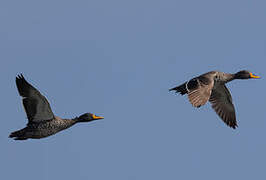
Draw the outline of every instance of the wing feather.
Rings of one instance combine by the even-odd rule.
[[[209,100],[212,90],[214,82],[213,79],[200,76],[198,77],[193,79],[187,82],[186,86],[189,91],[188,92],[188,98],[191,104],[195,107],[199,107],[205,104]]]
[[[211,96],[209,100],[212,105],[212,107],[215,111],[226,124],[230,127],[234,129],[237,127],[237,123],[236,119],[235,110],[234,106],[232,102],[232,98],[230,93],[226,86],[222,84],[217,84],[215,88],[212,91],[212,92]]]
[[[49,103],[47,100],[39,91],[26,81],[22,74],[16,77],[16,83],[18,90],[19,94],[23,97],[23,105],[28,118],[29,122],[42,122],[40,121],[50,120],[54,118],[54,115],[52,111]]]

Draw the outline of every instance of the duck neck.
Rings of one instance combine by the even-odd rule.
[[[65,121],[67,125],[71,126],[77,123],[78,122],[74,119],[76,118],[72,119],[64,119],[64,121]]]
[[[217,79],[218,81],[226,83],[231,81],[235,79],[235,74],[225,73],[223,73],[219,74],[221,73],[217,74]]]
[[[244,76],[242,75],[244,74],[237,73],[236,74],[232,74],[234,75],[234,79],[249,79],[247,78]]]
[[[89,122],[91,120],[87,120],[81,117],[77,117],[73,119],[72,120],[76,123],[85,122]]]
[[[79,118],[80,117],[76,117],[72,119],[71,120],[75,123],[81,122]]]
[[[229,82],[235,79],[235,75],[233,74],[227,73],[226,82]]]

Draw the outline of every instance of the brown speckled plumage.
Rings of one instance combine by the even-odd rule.
[[[95,120],[102,119],[104,118],[90,113],[86,113],[78,117],[71,119],[63,119],[54,115],[46,98],[35,88],[26,81],[23,75],[19,75],[16,79],[16,83],[19,93],[23,98],[23,105],[25,109],[28,119],[28,123],[26,127],[20,130],[13,132],[8,136],[11,138],[15,138],[15,140],[25,140],[29,138],[36,139],[47,137],[70,127],[79,122],[89,122]]]
[[[212,104],[212,107],[215,111],[226,124],[230,127],[235,129],[237,127],[237,123],[235,113],[235,109],[233,104],[231,95],[225,84],[235,79],[240,79],[261,78],[258,76],[256,76],[248,71],[244,70],[237,73],[231,74],[222,72],[214,71],[209,72],[201,75],[190,80],[179,86],[170,89],[170,91],[175,91],[180,93],[181,95],[188,94],[188,98],[191,104],[195,107],[199,107],[203,105],[208,101]]]

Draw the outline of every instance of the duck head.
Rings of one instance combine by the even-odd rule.
[[[77,122],[88,122],[101,119],[105,119],[103,118],[105,117],[97,116],[94,114],[90,113],[86,113],[82,115],[77,118]]]
[[[257,79],[261,77],[256,75],[255,75],[252,73],[246,70],[241,70],[243,71],[240,71],[235,74],[234,75],[234,79],[249,79],[253,78]]]

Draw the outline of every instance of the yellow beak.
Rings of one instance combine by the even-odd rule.
[[[97,116],[93,114],[93,116],[92,114],[93,119],[97,120],[98,119],[104,119],[104,117],[98,116]]]
[[[250,77],[253,78],[260,78],[260,76],[257,76],[251,73],[250,72]]]

